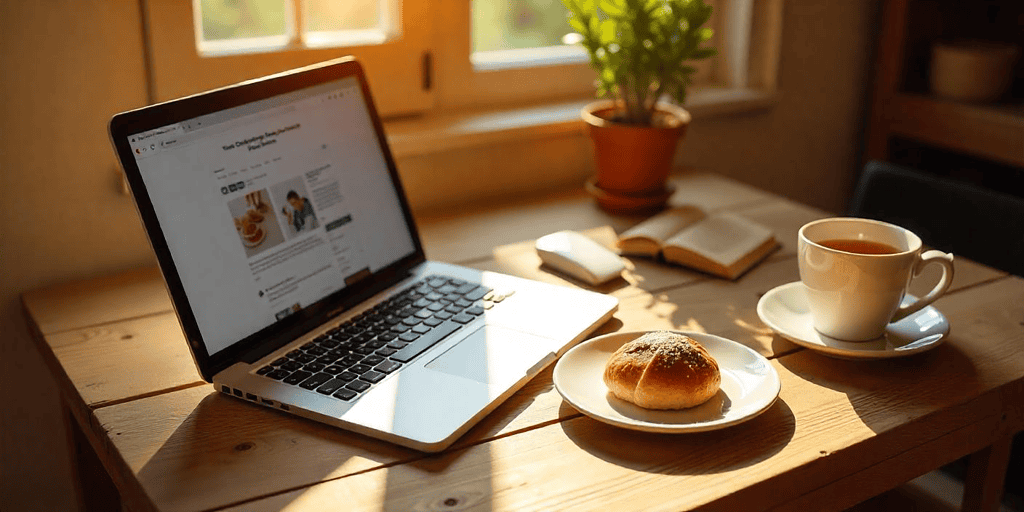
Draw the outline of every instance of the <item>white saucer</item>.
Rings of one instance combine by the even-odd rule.
[[[568,351],[556,364],[553,375],[554,386],[566,401],[581,412],[597,420],[624,428],[649,432],[684,433],[714,430],[737,424],[755,417],[769,408],[778,397],[781,387],[779,375],[764,357],[749,348],[731,340],[702,333],[682,332],[703,345],[719,364],[721,375],[720,391],[706,403],[689,409],[677,410],[648,410],[619,399],[610,393],[603,381],[604,368],[610,356],[622,345],[644,334],[644,332],[625,332],[600,336],[584,342]]]
[[[900,357],[927,351],[940,345],[950,331],[950,325],[945,316],[934,307],[929,306],[897,322],[889,324],[883,336],[877,339],[859,342],[844,341],[823,335],[814,329],[803,283],[798,281],[774,288],[762,297],[757,306],[757,312],[761,320],[779,334],[799,345],[832,356],[851,359],[878,359]],[[908,294],[904,299],[904,304],[913,301],[914,297]]]

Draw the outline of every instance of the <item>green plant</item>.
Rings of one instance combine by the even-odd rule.
[[[591,65],[598,73],[597,96],[614,98],[622,111],[615,120],[629,123],[652,125],[656,102],[665,94],[682,104],[696,68],[683,64],[688,61],[709,58],[717,53],[713,47],[700,45],[711,38],[713,30],[703,26],[709,19],[713,8],[700,0],[561,0],[569,11],[569,23],[582,37],[580,44],[588,50]]]

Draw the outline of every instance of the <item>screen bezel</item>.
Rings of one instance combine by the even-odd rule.
[[[329,61],[118,114],[109,122],[109,137],[123,169],[135,203],[148,235],[185,337],[202,379],[212,383],[213,376],[239,361],[252,362],[320,326],[333,316],[350,308],[407,276],[412,268],[425,261],[424,250],[403,188],[361,65],[352,56]],[[368,277],[350,285],[244,338],[213,354],[208,352],[190,303],[129,142],[132,135],[269,98],[350,77],[357,78],[368,113],[370,117],[414,246],[412,253],[379,270]]]

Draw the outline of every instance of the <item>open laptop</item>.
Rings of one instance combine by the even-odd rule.
[[[441,451],[564,352],[612,316],[618,300],[605,295],[427,260],[362,70],[357,60],[344,58],[120,114],[110,121],[110,135],[157,257],[183,331],[201,376],[227,395],[424,451]]]

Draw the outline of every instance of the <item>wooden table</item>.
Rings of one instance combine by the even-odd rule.
[[[801,348],[773,334],[756,316],[755,303],[770,288],[798,279],[795,251],[796,233],[801,224],[828,214],[713,175],[680,176],[674,202],[736,212],[773,228],[784,246],[735,283],[635,258],[625,280],[599,289],[621,299],[619,313],[598,332],[667,328],[704,331],[737,340],[769,358],[783,380],[780,400],[764,414],[744,424],[713,432],[687,435],[648,434],[615,428],[585,417],[563,401],[552,386],[550,367],[443,453],[428,455],[222,396],[198,377],[157,270],[145,269],[29,292],[24,297],[25,310],[42,351],[61,388],[87,501],[102,488],[88,464],[98,458],[128,510],[517,510],[843,509],[972,452],[966,509],[993,509],[999,498],[1011,435],[1024,427],[1024,280],[959,258],[952,290],[935,304],[953,324],[949,341],[930,352],[902,359],[869,362],[832,359]],[[641,219],[604,214],[579,190],[509,206],[466,211],[419,220],[428,257],[573,286],[578,285],[541,270],[531,240],[546,233],[570,227],[610,244],[613,235]],[[938,278],[933,274],[911,290],[919,294]]]

